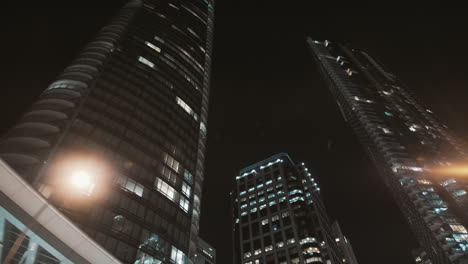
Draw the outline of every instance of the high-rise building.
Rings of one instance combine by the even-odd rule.
[[[352,246],[350,240],[343,234],[340,226],[337,220],[332,225],[332,232],[335,238],[336,243],[337,243],[339,248],[340,248],[342,254],[346,260],[346,264],[358,264],[357,259],[352,248]]]
[[[46,197],[90,236],[124,263],[184,263],[192,263],[197,249],[201,192],[203,178],[212,42],[214,0],[131,0],[97,35],[76,58],[44,92],[17,124],[0,141],[0,157]]]
[[[216,264],[216,250],[210,245],[205,241],[203,239],[199,238],[197,245],[197,252],[195,258],[195,264]]]
[[[233,211],[234,264],[282,264],[291,263],[295,264],[316,263],[348,263],[341,252],[332,229],[330,221],[320,197],[320,189],[308,170],[303,163],[296,165],[287,154],[281,153],[242,169],[236,179],[236,189],[233,193],[234,210]]]
[[[432,111],[418,100],[401,81],[375,58],[364,51],[325,41],[316,41],[309,38],[307,41],[323,76],[333,95],[344,118],[357,136],[375,165],[413,231],[423,250],[432,263],[468,263],[468,223],[467,219],[468,209],[468,178],[453,177],[454,165],[466,159],[466,154],[447,127],[438,120]]]

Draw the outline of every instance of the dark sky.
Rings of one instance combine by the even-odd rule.
[[[306,36],[348,42],[377,56],[391,69],[448,124],[458,136],[467,141],[468,137],[465,115],[468,111],[467,36],[468,17],[460,12],[463,8],[426,2],[419,6],[378,3],[374,4],[352,1],[347,4],[329,1],[324,4],[317,1],[260,1],[218,0],[216,4],[215,34],[211,96],[210,101],[208,150],[202,209],[201,235],[218,249],[218,264],[231,263],[231,238],[229,194],[233,180],[241,168],[279,152],[288,152],[297,163],[304,161],[314,173],[321,187],[324,200],[331,216],[339,220],[345,233],[352,242],[360,264],[383,263],[410,263],[409,251],[415,244],[403,219],[375,171],[339,114],[329,93],[319,76],[304,42]],[[80,1],[43,2],[30,5],[18,0],[15,6],[2,8],[2,15],[1,70],[2,95],[0,101],[0,130],[5,131],[47,86],[125,1],[121,0],[84,0]]]

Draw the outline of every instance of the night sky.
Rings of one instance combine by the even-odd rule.
[[[216,4],[215,31],[209,118],[208,148],[201,223],[201,236],[218,249],[218,264],[232,263],[231,242],[231,220],[229,194],[235,177],[240,169],[279,152],[288,152],[296,162],[305,162],[316,178],[321,188],[325,204],[332,218],[339,220],[344,233],[351,241],[360,264],[383,263],[411,263],[409,251],[417,245],[389,194],[349,128],[342,119],[327,89],[320,77],[305,44],[305,37],[334,40],[367,50],[378,58],[403,80],[460,138],[468,141],[467,123],[465,117],[468,112],[467,33],[468,18],[459,7],[426,2],[419,6],[374,4],[351,1],[346,4],[330,1],[325,4],[314,1],[260,1],[218,0]],[[126,1],[120,0],[86,0],[82,1],[41,2],[31,6],[19,0],[14,7],[2,7],[1,69],[2,94],[0,102],[0,133],[9,128],[80,50]]]

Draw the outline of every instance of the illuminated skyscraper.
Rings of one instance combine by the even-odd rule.
[[[295,165],[288,155],[283,152],[240,170],[240,175],[236,177],[236,189],[233,193],[234,208],[233,212],[234,226],[234,264],[281,264],[292,263],[296,264],[315,263],[358,263],[348,261],[337,243],[337,239],[320,197],[320,189],[304,164]],[[351,249],[350,245],[347,249]]]
[[[466,160],[467,155],[445,126],[435,116],[433,112],[412,95],[402,82],[377,60],[364,51],[325,41],[316,41],[309,38],[307,41],[323,76],[333,95],[344,118],[357,135],[372,161],[375,165],[412,229],[426,256],[434,263],[468,263],[468,233],[467,229],[468,199],[468,178],[454,177],[449,168],[453,164]]]
[[[125,263],[157,263],[164,258],[167,263],[192,263],[197,248],[201,192],[204,166],[212,40],[214,0],[135,0],[128,3],[46,90],[17,124],[0,140],[0,157],[51,201],[90,236]],[[73,193],[71,185],[81,189],[80,195]]]

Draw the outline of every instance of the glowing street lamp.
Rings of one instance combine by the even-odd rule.
[[[90,196],[94,189],[95,185],[91,176],[88,171],[82,170],[77,170],[72,172],[71,177],[71,182],[73,187],[81,191],[88,196]]]

